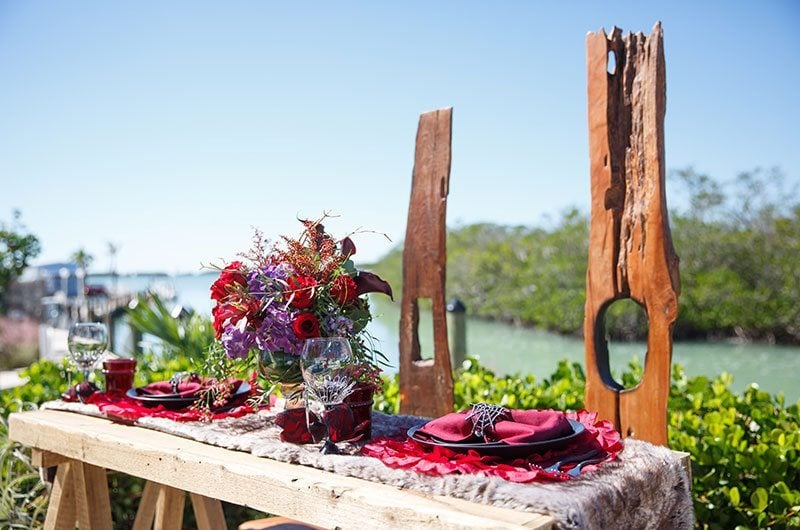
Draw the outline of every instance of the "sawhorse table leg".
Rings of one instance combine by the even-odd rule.
[[[72,460],[67,460],[59,464],[52,490],[45,522],[45,530],[74,530],[76,522],[82,530],[112,530],[111,512],[106,473],[104,469],[88,464]]]
[[[186,492],[161,484],[148,481],[145,485],[142,497],[132,530],[167,530],[181,527]],[[199,530],[214,530],[227,528],[226,527],[221,501],[190,492],[190,497]]]
[[[77,523],[81,530],[109,530],[113,528],[106,470],[102,468],[45,451],[34,450],[32,456],[34,465],[44,468],[57,467],[45,521],[45,530],[74,530]],[[186,492],[163,484],[146,481],[134,523],[133,530],[169,530],[181,528]],[[224,530],[226,526],[221,501],[190,492],[190,497],[199,530]]]

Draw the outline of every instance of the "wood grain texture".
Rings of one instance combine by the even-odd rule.
[[[113,530],[110,503],[107,480],[106,470],[102,468],[83,461],[77,461],[70,464],[72,472],[75,494],[78,525],[81,530]]]
[[[118,424],[102,419],[65,412],[44,410],[10,415],[9,438],[31,447],[53,452],[100,467],[125,473],[179,489],[277,514],[324,527],[356,528],[360,530],[375,528],[490,529],[552,528],[553,518],[539,514],[518,512],[442,496],[427,495],[307,467],[279,462],[217,447],[146,429]]]
[[[44,451],[32,450],[31,459],[32,465],[36,467],[43,467],[45,468],[58,466],[58,465],[69,460],[60,455]]]
[[[162,484],[159,487],[153,527],[154,530],[172,530],[182,528],[183,514],[186,495],[185,491]]]
[[[623,434],[663,445],[667,444],[667,399],[669,390],[672,349],[672,331],[677,315],[680,286],[677,257],[672,244],[666,205],[664,158],[664,118],[666,106],[665,63],[661,25],[657,23],[648,37],[640,33],[623,37],[617,27],[607,36],[603,30],[587,34],[588,107],[591,171],[591,215],[586,307],[584,329],[587,368],[586,407],[598,411],[602,417],[613,421]],[[604,313],[612,302],[629,297],[645,308],[649,324],[644,376],[636,388],[625,390],[611,377],[607,344],[604,335]],[[609,51],[614,53],[616,65],[614,74],[607,71]]]
[[[400,334],[400,413],[436,417],[452,412],[454,397],[447,331],[445,295],[446,271],[446,205],[449,186],[451,150],[452,108],[448,108],[421,114],[417,132],[412,185],[403,255],[403,290],[401,307]],[[419,338],[419,302],[421,298],[430,299],[433,323],[434,347],[433,359],[422,360]]]
[[[198,530],[224,530],[227,528],[221,503],[219,500],[194,493],[190,493],[190,497],[198,528]]]
[[[160,485],[148,480],[145,484],[135,518],[132,530],[150,530],[153,526],[160,489]]]
[[[77,519],[75,493],[72,469],[72,462],[65,458],[66,461],[58,466],[54,482],[51,491],[44,527],[45,530],[74,530],[76,525]]]

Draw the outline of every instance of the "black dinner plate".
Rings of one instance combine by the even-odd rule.
[[[416,442],[429,447],[443,447],[458,452],[465,452],[473,450],[483,455],[498,456],[515,458],[562,447],[584,432],[586,426],[575,420],[567,419],[574,432],[561,437],[522,444],[509,445],[502,442],[480,443],[458,443],[442,441],[416,436],[416,432],[427,424],[414,426],[408,430],[408,437]]]
[[[191,406],[199,398],[199,392],[188,396],[182,396],[179,394],[169,394],[157,395],[141,394],[142,387],[129,389],[126,393],[127,397],[136,401],[145,406],[152,407],[163,405],[166,409],[175,410]],[[246,382],[242,382],[237,390],[229,399],[229,401],[249,392],[251,386]]]

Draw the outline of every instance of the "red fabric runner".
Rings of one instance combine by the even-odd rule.
[[[224,405],[225,411],[216,413],[212,411],[210,416],[194,408],[187,408],[176,410],[169,410],[163,406],[147,407],[136,401],[123,396],[119,397],[111,396],[98,392],[91,395],[85,402],[96,405],[101,411],[111,419],[119,421],[132,422],[144,417],[154,417],[165,418],[176,421],[197,421],[210,419],[215,420],[230,417],[240,417],[255,411],[246,402],[253,392],[253,387],[251,384],[251,391],[236,397],[234,401],[229,401]]]
[[[568,463],[561,472],[547,472],[542,469],[564,457],[586,453],[592,450],[604,451],[607,455],[604,462],[614,459],[622,449],[621,437],[608,420],[597,421],[597,413],[582,410],[578,412],[564,413],[566,418],[580,421],[587,429],[567,446],[540,454],[534,454],[527,458],[508,460],[495,456],[483,456],[471,450],[466,453],[459,453],[443,447],[426,448],[414,441],[406,438],[400,439],[382,438],[374,439],[362,448],[362,454],[380,459],[388,467],[414,470],[423,474],[438,476],[453,474],[478,474],[490,476],[497,476],[510,481],[524,483],[538,481],[550,481],[567,480],[572,478],[562,471],[574,466]],[[586,465],[581,471],[591,471],[597,465]]]

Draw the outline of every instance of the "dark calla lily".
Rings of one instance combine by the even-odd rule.
[[[391,287],[388,282],[385,281],[375,274],[367,271],[361,271],[354,279],[357,286],[357,294],[360,295],[373,292],[379,292],[388,295],[393,301],[393,295]]]
[[[356,254],[356,248],[354,243],[349,237],[345,237],[341,242],[342,252],[343,255],[349,258]]]

